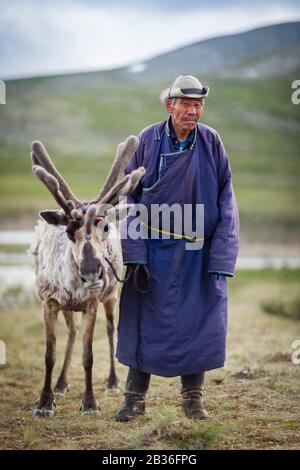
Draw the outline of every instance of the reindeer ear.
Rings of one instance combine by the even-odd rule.
[[[41,217],[48,223],[52,225],[67,225],[67,218],[63,210],[44,210],[39,213],[40,217]]]

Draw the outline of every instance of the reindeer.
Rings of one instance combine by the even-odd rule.
[[[88,203],[84,203],[78,200],[54,165],[43,145],[37,141],[32,143],[32,171],[46,186],[60,207],[60,210],[44,210],[39,213],[41,219],[36,227],[36,238],[31,248],[35,263],[38,293],[43,307],[46,342],[44,385],[35,409],[32,415],[42,417],[52,417],[54,413],[55,400],[65,394],[69,387],[67,375],[77,331],[76,312],[82,311],[85,324],[83,336],[83,366],[85,374],[85,386],[81,408],[82,414],[95,414],[98,409],[93,390],[92,376],[93,356],[92,346],[96,318],[99,302],[103,303],[107,321],[107,330],[110,352],[110,371],[107,385],[108,391],[118,387],[114,358],[114,324],[113,320],[114,310],[117,300],[117,283],[122,273],[122,253],[118,225],[118,221],[127,216],[129,207],[125,204],[116,205],[134,190],[145,171],[142,166],[124,177],[124,168],[138,146],[138,137],[132,136],[119,145],[113,165],[102,189],[96,198]],[[56,328],[57,316],[61,309],[68,328],[68,337],[63,366],[54,390],[52,392],[52,376],[56,355]]]

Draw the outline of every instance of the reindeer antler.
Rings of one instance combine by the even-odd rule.
[[[111,190],[99,201],[98,206],[98,213],[101,213],[101,207],[108,204],[113,206],[119,203],[121,198],[126,196],[134,190],[138,184],[141,178],[145,173],[145,167],[140,167],[134,170],[129,174],[124,177],[111,188]]]
[[[33,165],[38,165],[46,170],[46,172],[54,177],[58,183],[60,192],[66,200],[70,200],[74,202],[74,203],[77,208],[82,207],[82,203],[77,199],[64,179],[58,171],[52,161],[45,148],[42,143],[38,141],[34,141],[32,144],[32,159]]]
[[[59,183],[55,177],[39,165],[33,165],[32,170],[35,175],[40,179],[51,193],[56,201],[65,212],[66,214],[70,214],[73,209],[75,209],[75,205],[73,201],[66,199],[60,190]]]
[[[119,144],[117,149],[116,156],[111,169],[103,187],[95,200],[91,201],[91,204],[96,204],[105,199],[106,201],[108,193],[110,193],[113,187],[120,177],[124,175],[124,170],[127,164],[134,153],[137,149],[139,144],[139,139],[133,135],[128,137],[125,141]]]
[[[119,144],[114,162],[104,185],[97,198],[91,202],[86,206],[76,198],[67,184],[54,165],[50,157],[47,153],[42,143],[38,141],[32,142],[32,171],[44,184],[51,193],[56,201],[65,212],[66,214],[77,220],[81,220],[85,211],[92,206],[97,207],[98,211],[101,207],[107,204],[114,205],[118,203],[120,198],[129,194],[134,190],[141,178],[145,172],[144,168],[140,167],[127,175],[123,176],[126,165],[138,147],[139,143],[138,137],[133,136],[129,136],[126,141]],[[89,221],[94,213],[94,212],[94,208],[89,214]],[[119,181],[120,176],[124,177]]]

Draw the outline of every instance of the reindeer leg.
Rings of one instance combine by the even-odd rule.
[[[96,414],[98,410],[98,407],[94,396],[92,380],[93,352],[92,348],[95,324],[97,312],[97,303],[91,303],[87,309],[84,316],[85,323],[83,339],[83,364],[85,375],[85,390],[83,396],[81,411],[82,415]]]
[[[63,366],[56,385],[54,391],[55,399],[58,400],[63,397],[68,390],[69,386],[67,376],[67,374],[69,367],[78,330],[78,326],[74,317],[75,313],[72,311],[62,311],[67,325],[68,331],[68,337]]]
[[[33,412],[33,416],[44,417],[50,417],[54,416],[53,406],[54,404],[54,397],[51,386],[52,380],[52,374],[56,357],[56,329],[57,317],[59,309],[58,305],[53,302],[47,302],[43,304],[44,314],[44,320],[46,337],[45,370],[45,379],[44,384],[38,403],[37,407]]]
[[[117,301],[117,297],[111,297],[108,301],[104,302],[104,306],[107,322],[107,334],[109,343],[110,361],[110,371],[108,379],[107,388],[108,391],[112,391],[114,389],[118,389],[119,380],[116,374],[115,368],[114,347],[114,309]]]

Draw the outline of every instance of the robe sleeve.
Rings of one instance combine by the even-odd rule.
[[[121,237],[123,260],[123,264],[147,264],[147,247],[144,239],[142,238],[134,239],[130,238],[127,229],[131,221],[136,217],[135,215],[131,216],[130,215],[122,221],[120,229],[121,229]],[[134,170],[143,165],[143,145],[141,136],[139,136],[140,140],[140,143],[138,148],[126,166],[124,171],[126,175],[130,173]],[[138,202],[142,193],[142,186],[140,181],[139,184],[131,194],[127,196],[127,203],[132,204],[140,203]]]
[[[218,159],[218,182],[219,186],[218,197],[219,219],[211,240],[209,256],[208,273],[222,273],[227,276],[232,277],[235,271],[235,266],[239,248],[239,215],[232,182],[232,174],[228,158],[223,144],[219,136],[217,136],[216,144],[216,148]]]

